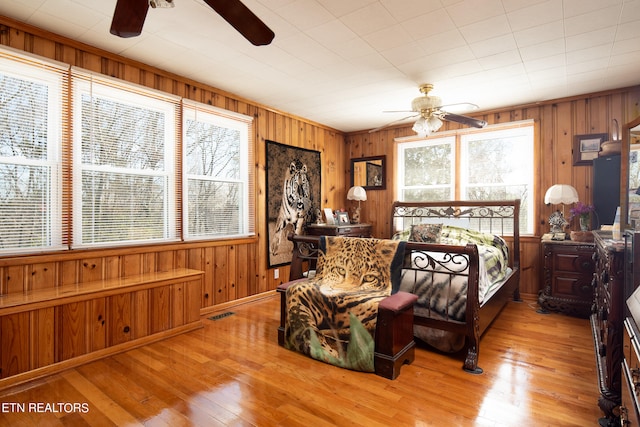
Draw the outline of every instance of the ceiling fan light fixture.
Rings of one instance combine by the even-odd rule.
[[[440,128],[443,124],[443,123],[437,116],[433,115],[431,115],[427,121],[427,125],[428,127],[431,132],[435,132],[440,129]]]
[[[173,0],[149,0],[149,5],[153,8],[171,8],[175,7]]]
[[[420,136],[428,136],[435,132],[439,130],[443,123],[437,116],[432,114],[426,119],[423,115],[413,124],[412,130]]]
[[[424,117],[420,117],[414,124],[412,128],[412,130],[421,136],[428,136],[430,133],[429,127],[428,127],[426,119]]]

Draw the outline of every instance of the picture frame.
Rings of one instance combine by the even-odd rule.
[[[324,213],[327,225],[335,225],[335,220],[332,209],[330,208],[324,208]]]
[[[344,211],[337,212],[337,225],[340,226],[349,225],[350,223],[348,212]]]
[[[601,144],[608,138],[608,134],[604,133],[600,133],[596,134],[574,135],[573,154],[573,165],[591,165],[593,160],[598,157],[601,148]]]

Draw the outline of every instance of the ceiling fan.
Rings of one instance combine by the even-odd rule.
[[[267,45],[274,39],[274,32],[268,27],[239,0],[203,0],[207,4],[249,41],[256,46]],[[111,26],[110,33],[123,38],[134,37],[140,35],[149,7],[174,7],[174,0],[117,0]]]
[[[386,111],[389,112],[411,112],[413,114],[380,127],[370,130],[369,134],[411,118],[418,117],[412,128],[419,136],[427,136],[436,131],[442,126],[443,120],[455,122],[465,125],[478,128],[482,128],[488,125],[486,121],[450,112],[446,109],[458,109],[462,108],[468,110],[478,109],[477,105],[469,103],[443,105],[440,97],[434,96],[430,96],[429,93],[433,88],[433,84],[422,84],[419,89],[423,95],[413,99],[410,111]]]

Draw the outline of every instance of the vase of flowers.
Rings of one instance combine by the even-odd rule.
[[[575,206],[570,209],[571,217],[572,218],[577,216],[579,219],[580,229],[583,231],[588,231],[590,226],[590,218],[591,214],[594,210],[594,205],[587,205],[581,202],[577,202]]]

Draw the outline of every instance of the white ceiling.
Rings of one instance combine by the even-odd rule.
[[[276,33],[271,45],[256,47],[250,44],[201,0],[176,0],[173,9],[150,9],[141,36],[123,40],[108,33],[116,0],[1,0],[0,14],[160,68],[210,85],[253,101],[345,131],[370,129],[401,118],[407,114],[382,112],[386,110],[408,110],[420,83],[434,83],[433,95],[441,96],[445,104],[471,102],[486,110],[640,84],[640,0],[244,0],[245,4]]]

